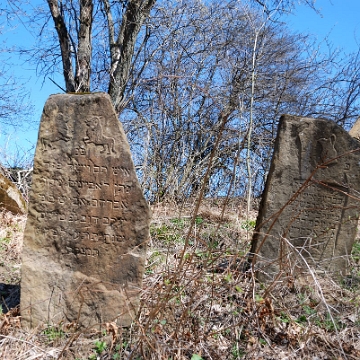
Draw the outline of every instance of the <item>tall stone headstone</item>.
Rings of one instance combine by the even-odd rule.
[[[360,184],[360,142],[351,137],[343,128],[328,120],[306,118],[286,115],[281,117],[271,165],[261,204],[251,248],[252,260],[261,280],[273,280],[279,275],[308,271],[308,267],[329,272],[346,273],[348,261],[347,257],[351,252],[355,238],[360,206],[359,196]]]
[[[43,111],[35,156],[33,178],[27,222],[24,237],[21,289],[21,313],[23,326],[32,327],[42,324],[53,324],[75,322],[82,326],[88,326],[114,321],[123,326],[129,325],[139,304],[139,292],[142,283],[146,246],[149,235],[149,209],[139,186],[126,137],[107,94],[98,93],[85,95],[52,95],[47,101]]]

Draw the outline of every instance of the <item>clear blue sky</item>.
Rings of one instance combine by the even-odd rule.
[[[336,48],[343,48],[345,52],[356,52],[360,44],[360,0],[317,0],[315,5],[321,14],[317,14],[308,7],[301,5],[297,6],[296,11],[286,19],[290,29],[315,35],[319,43],[327,37]]]
[[[342,48],[345,53],[357,51],[360,43],[360,0],[316,0],[316,7],[320,10],[321,15],[317,14],[312,10],[307,7],[299,5],[293,15],[289,16],[285,19],[290,29],[299,32],[309,33],[315,36],[318,42],[322,42],[327,37],[335,48]],[[13,151],[17,148],[28,152],[31,147],[35,147],[37,138],[38,126],[43,106],[48,96],[53,93],[61,92],[50,80],[46,79],[44,84],[42,84],[43,79],[37,76],[35,69],[31,69],[29,65],[24,65],[21,59],[15,58],[14,60],[18,65],[13,69],[15,73],[21,73],[26,82],[26,86],[30,96],[30,101],[35,105],[34,119],[38,123],[33,129],[24,133],[17,129],[5,129],[0,127],[0,148],[4,148],[8,141],[8,150]],[[31,43],[34,39],[32,34],[19,24],[18,28],[11,32],[5,32],[0,38],[0,43],[5,40],[8,42],[21,43]],[[4,161],[2,160],[0,152],[0,162]],[[9,133],[5,136],[5,130]]]

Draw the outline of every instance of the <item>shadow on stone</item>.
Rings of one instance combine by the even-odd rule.
[[[20,305],[20,285],[16,285],[0,283],[0,304],[3,313],[6,313],[12,309]]]

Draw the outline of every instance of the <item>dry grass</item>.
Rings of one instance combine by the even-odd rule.
[[[20,319],[17,307],[0,316],[0,359],[9,359],[193,359],[356,359],[360,358],[360,319],[359,315],[360,299],[360,245],[355,246],[351,262],[352,275],[339,284],[326,275],[309,274],[285,283],[281,282],[269,288],[257,282],[245,266],[252,228],[256,215],[254,211],[247,220],[240,204],[229,204],[223,217],[221,205],[204,202],[195,218],[194,229],[189,233],[193,207],[177,208],[173,205],[154,207],[147,264],[142,293],[141,309],[130,328],[122,329],[110,324],[104,324],[103,331],[78,331],[63,327],[39,328],[28,333],[20,328]],[[20,262],[21,235],[25,219],[1,213],[0,240],[1,251],[1,284],[18,285],[20,278],[19,268]]]

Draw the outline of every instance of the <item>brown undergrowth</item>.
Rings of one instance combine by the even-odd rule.
[[[321,275],[312,273],[284,282],[280,282],[270,288],[256,281],[246,263],[252,230],[255,224],[256,212],[246,214],[241,203],[236,201],[226,205],[226,212],[222,212],[222,201],[217,202],[204,200],[197,214],[192,213],[194,207],[190,205],[179,207],[172,204],[163,204],[153,207],[153,218],[140,309],[130,328],[122,329],[111,323],[103,324],[103,330],[76,331],[63,325],[58,327],[42,327],[26,333],[20,326],[20,316],[17,306],[8,310],[3,304],[3,312],[0,316],[0,359],[7,359],[167,359],[308,359],[360,359],[360,245],[356,242],[352,255],[349,259],[351,272],[347,278],[336,281],[328,274]],[[14,217],[7,213],[1,213],[0,243],[1,281],[3,285],[19,286],[20,278],[20,255],[24,217]],[[10,292],[3,287],[2,292],[3,301],[10,297]],[[188,227],[193,223],[191,233]]]

